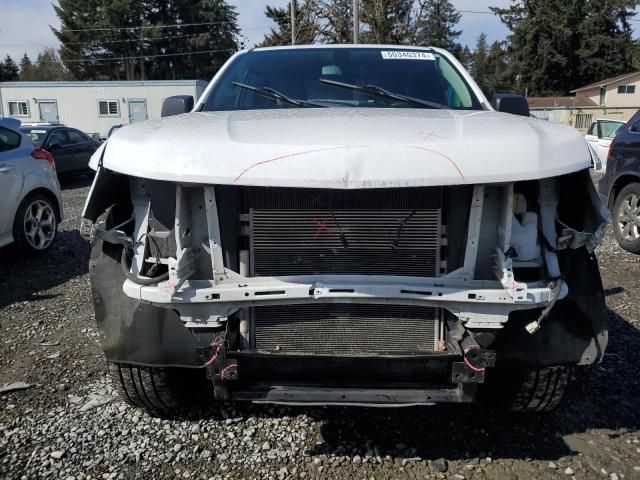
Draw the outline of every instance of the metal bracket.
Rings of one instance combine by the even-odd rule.
[[[527,292],[528,286],[524,283],[518,283],[515,279],[513,271],[513,266],[512,259],[506,256],[500,248],[496,248],[496,253],[494,256],[494,271],[508,295],[515,301],[527,301]]]
[[[483,383],[484,381],[486,368],[495,366],[496,354],[494,351],[485,350],[479,348],[470,348],[464,352],[464,362],[456,362],[452,364],[452,381],[455,383]]]
[[[86,219],[82,219],[82,223],[80,229],[80,233],[83,238],[94,243],[96,239],[104,241],[111,244],[122,245],[129,248],[133,246],[133,239],[121,230],[117,230],[118,227],[108,230],[97,227],[91,220]]]
[[[202,348],[197,351],[198,355],[202,360],[207,373],[207,377],[211,380],[214,386],[214,398],[217,400],[228,400],[230,397],[227,386],[227,382],[238,380],[238,368],[237,361],[232,359],[227,358],[228,345],[232,345],[236,337],[228,323],[223,335],[217,335],[209,346]]]

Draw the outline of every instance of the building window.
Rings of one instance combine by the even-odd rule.
[[[636,86],[634,85],[622,85],[618,87],[618,94],[635,94]]]
[[[576,115],[575,124],[575,128],[578,129],[587,129],[592,124],[593,118],[593,114],[589,114],[581,113]]]
[[[16,117],[30,117],[29,106],[29,101],[8,101],[9,112],[9,116]]]
[[[103,116],[118,117],[120,116],[119,106],[119,102],[116,100],[100,100],[98,103],[99,116]]]

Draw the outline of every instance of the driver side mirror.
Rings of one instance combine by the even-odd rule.
[[[189,95],[179,95],[166,98],[163,103],[161,113],[161,117],[165,117],[172,116],[188,112],[192,110],[194,105],[194,100],[193,96]]]
[[[522,96],[514,94],[496,94],[492,101],[493,108],[498,111],[515,115],[530,117],[530,111],[527,99]]]

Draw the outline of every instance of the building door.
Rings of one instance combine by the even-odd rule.
[[[40,115],[40,119],[44,122],[53,123],[58,123],[59,120],[57,102],[55,101],[39,101],[38,103]]]
[[[146,100],[133,99],[129,99],[128,101],[129,123],[131,124],[147,120],[147,109]]]

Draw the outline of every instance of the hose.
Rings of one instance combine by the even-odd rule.
[[[146,278],[142,278],[135,275],[130,272],[130,267],[127,260],[127,255],[128,249],[125,247],[123,247],[121,257],[121,267],[124,274],[127,279],[134,283],[138,285],[145,286],[156,284],[169,278],[169,271],[161,275],[156,277]]]

